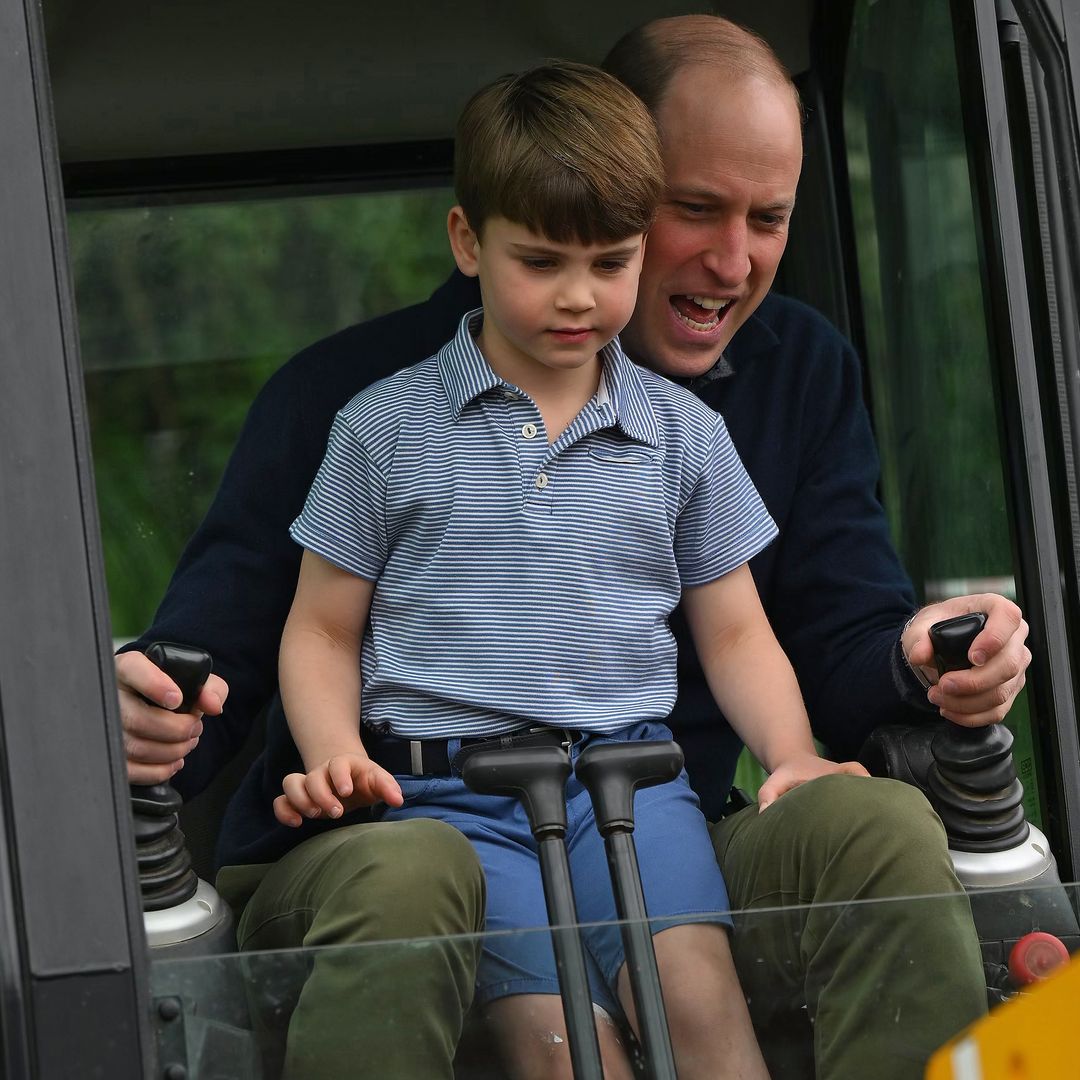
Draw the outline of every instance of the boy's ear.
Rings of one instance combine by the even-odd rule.
[[[469,223],[461,206],[454,206],[449,212],[447,223],[448,235],[452,251],[459,270],[467,276],[474,277],[478,275],[479,240]]]

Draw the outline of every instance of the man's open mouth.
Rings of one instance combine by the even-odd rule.
[[[697,295],[677,295],[670,298],[670,302],[677,316],[692,329],[703,332],[712,331],[717,327],[734,301],[730,298],[723,299]]]

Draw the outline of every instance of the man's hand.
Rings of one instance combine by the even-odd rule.
[[[149,785],[166,782],[183,766],[185,757],[198,743],[203,728],[202,715],[220,715],[228,693],[228,685],[218,676],[211,674],[202,689],[192,712],[179,714],[168,711],[181,703],[181,692],[172,679],[142,653],[132,650],[114,657],[129,782],[138,785]]]
[[[854,761],[839,763],[833,762],[813,754],[806,753],[786,760],[774,770],[759,790],[757,797],[759,813],[763,811],[773,802],[788,791],[804,783],[825,775],[840,774],[868,777],[869,773],[862,765]]]
[[[344,753],[330,758],[306,773],[290,773],[283,780],[283,794],[276,798],[273,805],[275,816],[281,824],[299,828],[304,818],[317,818],[323,816],[335,819],[347,811],[362,806],[369,806],[381,801],[396,807],[402,804],[403,798],[399,785],[392,774],[369,759],[366,754]]]
[[[978,594],[954,598],[922,608],[911,621],[902,636],[901,645],[911,667],[920,667],[934,685],[928,692],[928,700],[937,707],[944,718],[963,726],[980,727],[1001,721],[1009,711],[1016,696],[1024,685],[1031,654],[1025,644],[1029,629],[1017,604],[998,594]],[[968,655],[973,667],[968,670],[948,672],[939,681],[933,663],[933,649],[929,636],[929,628],[938,621],[980,611],[987,614],[986,625],[973,641]]]

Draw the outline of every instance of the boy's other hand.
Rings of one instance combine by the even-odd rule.
[[[789,759],[778,766],[761,787],[758,794],[758,807],[760,813],[786,792],[804,783],[822,776],[834,774],[845,774],[868,777],[869,773],[860,763],[853,761],[839,763],[830,761],[811,754],[803,754]]]
[[[185,756],[197,745],[203,729],[202,716],[219,716],[228,694],[227,682],[211,673],[202,689],[192,712],[180,714],[169,711],[180,704],[182,695],[175,682],[141,652],[131,651],[115,656],[115,667],[129,783],[140,785],[150,785],[167,782],[183,765]]]
[[[307,773],[290,773],[283,780],[283,792],[273,803],[275,816],[279,822],[291,827],[299,827],[305,818],[327,817],[334,819],[355,808],[382,802],[394,807],[401,806],[403,798],[399,785],[392,774],[372,761],[365,754],[345,753],[332,757]]]

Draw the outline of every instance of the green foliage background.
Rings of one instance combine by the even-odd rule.
[[[450,191],[440,190],[75,212],[68,221],[114,638],[138,635],[149,623],[184,544],[205,513],[251,400],[271,373],[298,349],[347,325],[425,298],[453,266],[445,236],[445,215],[452,202]]]

